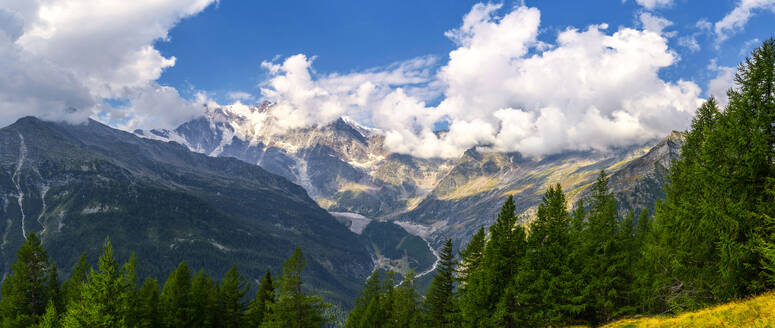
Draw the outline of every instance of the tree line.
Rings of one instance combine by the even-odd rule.
[[[664,200],[658,202],[653,217],[643,210],[637,218],[633,213],[619,218],[616,200],[609,190],[606,172],[600,173],[587,198],[580,200],[570,212],[560,184],[550,186],[544,195],[534,220],[525,226],[516,212],[512,197],[506,200],[495,222],[488,230],[480,228],[455,258],[450,239],[442,248],[439,269],[423,300],[406,289],[411,283],[411,275],[399,286],[394,288],[389,277],[382,284],[377,274],[369,278],[347,321],[347,327],[528,327],[602,324],[617,318],[640,314],[679,313],[764,292],[775,288],[775,40],[769,39],[738,67],[735,79],[736,87],[728,91],[729,103],[722,110],[712,96],[699,108],[686,136],[680,159],[671,166]]]
[[[279,278],[274,278],[269,271],[263,276],[254,297],[248,300],[249,282],[233,265],[221,281],[217,282],[201,270],[194,274],[185,262],[181,262],[160,288],[157,279],[148,278],[138,288],[136,273],[136,259],[134,255],[120,267],[114,255],[110,241],[106,240],[96,268],[90,268],[86,256],[82,255],[68,280],[60,284],[56,267],[48,257],[35,233],[30,233],[17,253],[17,261],[3,282],[0,303],[0,327],[36,327],[43,328],[66,327],[134,327],[153,328],[221,327],[226,328],[251,327],[320,327],[329,320],[326,314],[329,306],[316,296],[306,295],[302,290],[302,275],[305,265],[305,259],[300,249],[296,250],[283,266]]]

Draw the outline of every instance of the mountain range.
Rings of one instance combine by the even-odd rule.
[[[370,220],[394,222],[413,234],[425,238],[433,248],[438,248],[445,239],[452,238],[456,245],[464,244],[475,230],[492,222],[506,196],[513,195],[520,211],[528,221],[548,184],[560,183],[573,203],[584,196],[587,188],[603,168],[611,177],[611,187],[620,203],[622,211],[652,209],[661,192],[671,161],[679,156],[683,138],[682,133],[674,132],[662,140],[652,140],[642,144],[605,151],[569,151],[539,158],[523,156],[519,153],[494,152],[484,147],[473,147],[457,158],[421,158],[391,152],[383,146],[384,134],[345,117],[317,127],[283,130],[274,125],[268,112],[274,109],[272,103],[265,102],[256,106],[230,106],[206,109],[205,115],[183,124],[173,130],[136,130],[135,134],[146,138],[177,142],[196,152],[219,157],[233,157],[261,167],[301,185],[322,208],[334,213],[354,213]]]
[[[343,117],[323,126],[281,131],[260,116],[273,109],[270,103],[244,108],[217,107],[173,130],[121,131],[92,120],[82,124],[50,122],[27,116],[0,131],[0,270],[6,276],[15,258],[15,251],[29,232],[38,233],[62,272],[69,272],[84,249],[93,262],[105,237],[111,238],[119,257],[128,258],[130,250],[139,253],[139,275],[164,278],[181,259],[218,277],[234,262],[249,279],[256,279],[267,268],[277,272],[283,260],[297,247],[301,247],[309,259],[308,286],[330,301],[347,306],[368,274],[375,269],[404,273],[415,270],[421,283],[428,280],[437,263],[436,248],[449,237],[458,247],[465,244],[475,230],[492,223],[505,197],[513,196],[525,221],[529,221],[547,185],[560,182],[572,203],[584,197],[587,189],[602,168],[610,174],[610,185],[623,211],[651,209],[659,198],[671,161],[678,157],[684,136],[676,131],[664,139],[605,152],[578,151],[537,158],[473,147],[456,159],[420,158],[391,152],[383,147],[384,134]]]

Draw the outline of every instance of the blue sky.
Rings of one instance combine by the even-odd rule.
[[[478,1],[383,1],[377,2],[348,0],[328,2],[307,0],[297,1],[243,1],[223,0],[193,17],[186,18],[169,31],[169,40],[158,40],[155,45],[164,56],[178,58],[175,66],[165,70],[158,82],[182,90],[205,90],[221,101],[227,101],[227,93],[237,90],[259,95],[258,84],[266,78],[266,71],[260,67],[260,63],[278,56],[283,57],[301,53],[316,57],[314,64],[316,72],[325,73],[357,71],[425,55],[436,55],[444,61],[448,53],[456,47],[443,33],[460,25],[461,19]],[[678,32],[677,36],[669,39],[669,44],[681,57],[677,64],[661,71],[660,75],[667,80],[690,79],[704,87],[716,74],[706,69],[714,58],[718,65],[735,66],[757,42],[751,40],[765,40],[775,33],[775,16],[763,10],[748,21],[744,29],[716,47],[713,34],[702,32],[696,25],[701,19],[717,22],[736,7],[735,1],[700,1],[678,0],[671,5],[650,11],[673,22],[668,30]],[[524,1],[529,6],[534,6],[541,10],[542,29],[538,38],[551,43],[560,31],[570,27],[582,28],[594,24],[607,23],[613,28],[638,26],[638,14],[646,10],[634,1],[550,1]],[[695,34],[701,50],[693,51],[679,44],[679,38]],[[518,5],[513,1],[505,1],[504,7]]]
[[[775,34],[775,0],[696,1],[692,0],[526,1],[486,2],[464,1],[334,1],[156,0],[152,1],[94,0],[0,1],[0,124],[8,124],[25,115],[77,123],[91,117],[121,129],[170,128],[220,107],[252,124],[256,133],[279,133],[289,129],[324,125],[343,116],[384,132],[387,150],[425,157],[455,157],[472,146],[489,145],[496,151],[515,151],[538,156],[569,150],[605,150],[664,137],[672,130],[687,129],[696,108],[711,94],[726,104],[725,91],[731,87],[736,65],[756,46]],[[270,112],[257,113],[248,106],[266,100],[274,104]],[[433,133],[441,127],[450,129],[445,135]]]

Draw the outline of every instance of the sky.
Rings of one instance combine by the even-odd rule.
[[[172,128],[205,112],[205,108],[224,106],[245,111],[245,106],[269,101],[276,104],[268,114],[254,115],[257,127],[271,119],[277,131],[326,124],[344,115],[383,132],[388,150],[424,157],[455,157],[471,146],[486,145],[496,151],[515,151],[538,156],[569,150],[606,150],[662,137],[672,130],[686,129],[697,106],[712,94],[724,105],[737,66],[751,50],[775,34],[775,0],[696,1],[692,0],[529,1],[482,2],[470,1],[341,1],[137,0],[133,1],[51,0],[0,0],[0,125],[6,125],[25,115],[77,123],[90,117],[128,131],[138,128]],[[450,131],[435,134],[440,127]]]

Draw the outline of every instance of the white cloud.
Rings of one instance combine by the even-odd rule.
[[[752,50],[761,45],[762,41],[757,38],[755,38],[745,42],[739,52],[739,56],[744,56],[750,53],[751,53]]]
[[[2,123],[15,119],[15,114],[7,114],[15,108],[25,113],[57,119],[67,118],[71,115],[61,115],[63,106],[78,108],[78,116],[83,116],[120,110],[99,105],[102,98],[125,98],[131,101],[147,99],[151,94],[163,97],[158,101],[166,101],[171,94],[169,90],[154,83],[165,69],[174,65],[175,57],[163,57],[152,45],[154,41],[167,38],[167,32],[182,18],[196,14],[211,4],[214,0],[171,0],[157,1],[147,0],[125,1],[55,0],[30,1],[26,0],[9,0],[0,5],[0,17],[13,17],[14,24],[0,24],[0,29],[5,31],[6,39],[0,42],[0,52],[13,53],[19,58],[10,60],[10,65],[0,66],[0,75],[7,75],[11,72],[33,72],[38,80],[28,80],[21,94],[6,94],[10,88],[0,87],[0,99],[11,99],[2,102]],[[28,99],[41,99],[37,93],[46,88],[48,79],[57,77],[69,80],[55,86],[79,96],[77,101],[70,99],[76,96],[59,95],[54,103],[42,101],[36,102]],[[156,120],[171,124],[187,109],[177,108],[167,108],[156,113]]]
[[[731,12],[726,15],[719,21],[715,23],[713,27],[717,39],[717,43],[721,43],[727,39],[732,35],[742,30],[750,18],[754,15],[754,11],[759,10],[769,10],[775,13],[775,0],[740,0],[738,4]]]
[[[708,82],[707,95],[708,97],[712,96],[716,98],[721,106],[726,106],[729,101],[727,94],[727,91],[734,86],[734,80],[736,71],[735,67],[719,66],[714,58],[708,66],[708,69],[716,72],[716,76]]]
[[[687,48],[690,52],[695,52],[700,50],[701,48],[696,38],[696,35],[688,35],[690,36],[685,36],[678,39],[678,44],[683,47]]]
[[[386,102],[385,97],[390,93],[394,92],[393,87],[402,86],[401,92],[406,97],[422,99],[437,94],[427,85],[431,80],[432,74],[436,59],[432,57],[417,58],[385,67],[347,74],[333,74],[321,76],[314,76],[311,66],[314,59],[300,54],[285,59],[282,63],[265,62],[261,65],[270,72],[271,78],[262,84],[261,93],[267,100],[277,103],[272,112],[276,121],[273,126],[281,128],[295,128],[327,123],[345,115],[361,121],[370,119],[371,115],[370,109],[374,108],[378,101]]]
[[[553,45],[537,42],[540,25],[540,13],[536,8],[516,7],[500,15],[501,5],[478,4],[464,17],[462,26],[445,34],[459,46],[449,54],[449,60],[433,78],[430,69],[434,66],[417,59],[388,69],[342,75],[314,76],[309,59],[302,55],[291,56],[281,63],[265,63],[264,67],[274,76],[262,88],[263,95],[278,104],[273,111],[286,128],[323,124],[345,114],[386,131],[385,145],[391,150],[426,157],[454,157],[471,146],[487,144],[499,151],[519,151],[529,155],[542,155],[567,150],[604,150],[664,136],[671,130],[687,127],[695,108],[700,104],[700,88],[690,81],[666,82],[659,78],[659,69],[673,65],[679,59],[667,46],[667,40],[656,31],[644,31],[626,28],[610,33],[606,24],[594,25],[582,30],[570,28],[560,33]],[[439,138],[433,131],[434,124],[442,119],[450,122],[450,131]],[[442,101],[436,106],[428,106],[423,94],[436,94],[436,89],[442,92]],[[420,92],[424,88],[435,91]]]
[[[668,37],[673,37],[678,33],[675,31],[662,34],[664,29],[673,25],[673,22],[665,18],[652,14],[648,12],[641,12],[638,16],[639,22],[644,30],[653,32]]]
[[[673,0],[636,0],[636,4],[637,3],[645,8],[649,10],[652,10],[658,8],[663,8],[671,6],[673,4]]]
[[[241,91],[232,91],[227,94],[227,97],[232,100],[247,101],[252,100],[254,96],[249,93]]]
[[[705,31],[710,31],[714,25],[710,22],[705,18],[702,18],[694,25],[699,29]]]

